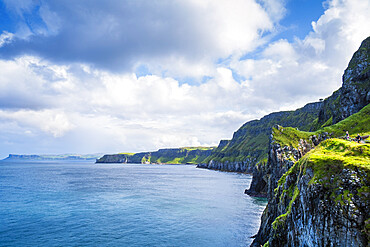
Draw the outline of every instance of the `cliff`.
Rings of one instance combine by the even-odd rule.
[[[370,144],[361,144],[351,141],[331,138],[343,136],[344,131],[348,130],[353,137],[357,134],[366,135],[370,134],[370,105],[366,105],[361,111],[334,125],[319,130],[315,132],[304,132],[291,128],[275,127],[270,139],[268,163],[264,166],[264,172],[259,178],[265,182],[258,184],[264,188],[258,193],[266,193],[268,200],[268,204],[261,218],[261,226],[252,246],[259,246],[264,244],[272,246],[367,246],[366,236],[369,236],[369,230],[365,225],[370,223],[369,214],[369,198]]]
[[[348,66],[343,75],[342,80],[343,83],[341,88],[334,92],[332,96],[328,97],[324,102],[322,109],[320,111],[318,119],[318,124],[321,125],[326,123],[326,125],[334,124],[357,112],[365,106],[370,103],[370,37],[369,37],[363,41],[359,49],[354,54]]]
[[[161,149],[154,152],[144,152],[132,154],[119,154],[105,155],[97,160],[96,163],[134,163],[138,164],[142,163],[159,164],[196,164],[200,163],[211,154],[213,147],[187,147],[185,148]]]

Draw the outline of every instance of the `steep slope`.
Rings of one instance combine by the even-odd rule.
[[[187,147],[185,148],[163,149],[153,152],[145,152],[133,154],[129,154],[125,153],[119,154],[105,155],[97,160],[96,163],[134,163],[138,164],[142,163],[161,164],[196,164],[200,163],[211,154],[213,147]]]
[[[352,141],[337,139],[325,140],[331,137],[341,137],[347,129],[353,137],[357,134],[366,135],[370,134],[370,105],[366,105],[361,111],[334,125],[319,130],[315,132],[304,132],[291,128],[275,127],[271,136],[268,162],[260,179],[260,183],[258,188],[262,187],[269,200],[268,204],[262,216],[261,226],[252,246],[259,246],[267,243],[271,246],[365,246],[366,239],[369,229],[365,229],[365,225],[370,223],[368,214],[369,196],[370,144],[359,144]]]
[[[263,216],[265,220],[255,241],[252,246],[259,246],[267,243],[271,246],[367,246],[370,220],[369,216],[370,170],[370,144],[363,144],[337,139],[330,139],[323,142],[293,165],[279,180]]]
[[[310,130],[313,126],[313,122],[317,117],[322,105],[321,101],[315,103],[311,103],[295,111],[287,111],[272,113],[258,120],[254,120],[246,123],[238,130],[234,133],[233,137],[230,141],[222,140],[219,145],[205,161],[203,164],[198,165],[199,168],[203,168],[241,172],[252,172],[255,164],[267,160],[267,154],[269,138],[272,126],[279,124],[286,126],[298,127],[303,130]]]
[[[334,93],[324,101],[323,107],[320,111],[318,120],[318,124],[321,125],[327,122],[327,124],[334,124],[357,112],[365,106],[370,103],[370,37],[369,37],[363,41],[359,49],[354,54],[342,78],[343,83],[341,88]]]

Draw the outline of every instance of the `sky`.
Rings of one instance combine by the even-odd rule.
[[[342,84],[341,78],[349,61],[364,39],[370,35],[370,0],[157,0],[153,1],[137,0],[82,0],[76,1],[54,0],[0,0],[0,158],[5,158],[9,153],[18,154],[107,153],[152,151],[162,148],[193,146],[216,146],[221,139],[231,139],[233,133],[244,123],[275,111],[292,110],[327,97]]]

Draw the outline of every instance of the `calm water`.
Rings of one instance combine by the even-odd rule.
[[[219,172],[197,169],[193,166],[178,165],[117,165],[103,164],[97,165],[90,162],[48,162],[10,163],[0,162],[0,246],[187,246],[248,246],[251,242],[250,236],[256,234],[265,202],[255,199],[243,194],[245,188],[249,186],[251,179],[250,175]]]

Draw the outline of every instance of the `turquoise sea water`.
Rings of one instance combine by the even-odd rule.
[[[257,233],[262,212],[266,202],[242,194],[251,182],[251,175],[220,172],[198,169],[190,165],[142,165],[94,164],[90,162],[65,162],[0,162],[0,246],[207,246],[248,246],[253,240],[249,237]]]

